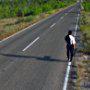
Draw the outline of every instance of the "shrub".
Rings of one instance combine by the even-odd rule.
[[[29,13],[29,8],[27,7],[25,7],[22,11],[23,16],[27,16]]]
[[[43,12],[47,12],[52,10],[53,9],[61,8],[65,6],[65,4],[68,5],[75,0],[64,0],[66,1],[63,0],[63,2],[60,0],[31,0],[33,1],[27,0],[1,0],[0,5],[0,18],[4,17],[3,18],[11,17],[20,16],[21,17],[22,16],[37,15]]]
[[[25,17],[23,21],[25,22],[29,22],[33,20],[34,18],[34,16],[30,15],[31,16],[27,16],[26,19]]]
[[[42,6],[42,10],[43,12],[47,12],[51,10],[52,10],[52,6],[49,4],[45,4]]]
[[[0,6],[0,17],[1,19],[3,15],[2,6]]]
[[[20,8],[15,6],[15,7],[13,11],[13,16],[18,16],[19,17],[23,16],[23,12],[21,11],[24,11]]]
[[[66,6],[64,2],[59,2],[58,6],[59,4],[59,8],[65,7]]]
[[[90,11],[90,2],[84,2],[83,4],[85,11]]]
[[[29,7],[29,15],[37,15],[41,13],[42,13],[42,8],[41,7],[32,5],[32,6]]]
[[[42,13],[42,8],[38,7],[35,7],[33,13],[33,15],[37,15],[41,13]]]

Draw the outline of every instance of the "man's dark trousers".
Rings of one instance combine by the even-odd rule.
[[[67,45],[67,56],[68,60],[72,61],[74,53],[74,49],[73,45]]]

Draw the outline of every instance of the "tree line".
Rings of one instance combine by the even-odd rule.
[[[90,11],[90,0],[83,0],[83,3],[82,3],[84,7],[85,12],[86,11]]]
[[[18,16],[19,17],[33,15],[37,15],[42,13],[47,12],[51,10],[61,8],[67,6],[71,3],[77,1],[75,0],[0,0],[0,18],[16,17]]]

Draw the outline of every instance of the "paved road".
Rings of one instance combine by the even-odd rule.
[[[24,31],[2,42],[0,42],[0,90],[62,90],[65,76],[67,64],[66,56],[65,54],[64,37],[68,31],[69,30],[73,30],[73,32],[74,34],[77,18],[79,10],[79,4],[76,4],[76,5],[69,8],[61,12],[51,16],[48,18],[38,23],[32,27],[27,29]]]

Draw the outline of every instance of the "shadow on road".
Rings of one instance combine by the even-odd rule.
[[[50,56],[30,56],[20,55],[12,54],[8,54],[0,53],[0,55],[11,58],[13,58],[14,61],[14,58],[18,58],[19,60],[22,59],[32,59],[44,61],[49,61],[62,62],[68,62],[65,60],[61,59],[57,59],[53,58]]]

